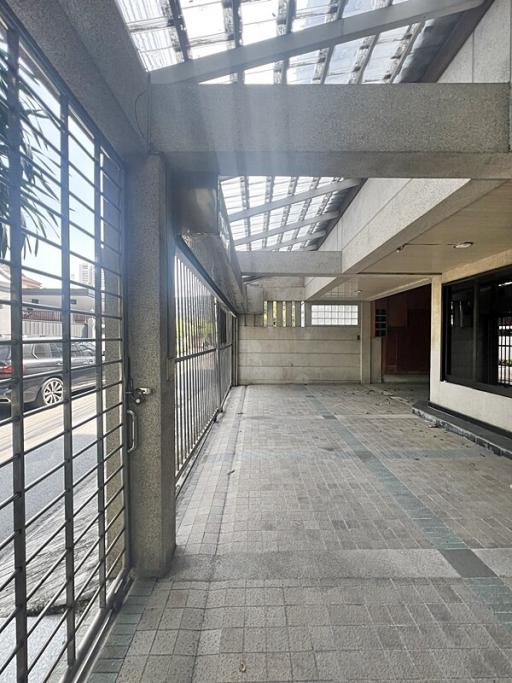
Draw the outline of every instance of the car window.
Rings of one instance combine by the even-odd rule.
[[[39,359],[50,358],[51,356],[50,344],[46,343],[37,343],[39,344],[34,344],[33,349],[33,354]]]
[[[8,360],[10,357],[10,346],[0,346],[0,362],[4,362]]]
[[[28,358],[33,358],[34,354],[33,350],[34,346],[33,344],[24,344],[23,347],[23,358],[27,359]]]
[[[71,356],[74,357],[80,357],[83,355],[80,344],[75,342],[76,343],[71,343]]]
[[[52,343],[50,344],[51,350],[51,354],[53,358],[57,358],[61,359],[62,357],[62,345],[59,343]]]
[[[95,351],[92,345],[84,343],[85,344],[81,344],[81,347],[83,355],[89,357],[94,357],[95,355]]]

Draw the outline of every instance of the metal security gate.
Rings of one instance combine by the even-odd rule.
[[[175,261],[176,344],[175,383],[175,418],[176,474],[177,480],[182,474],[201,439],[222,405],[232,384],[232,355],[234,327],[236,320],[233,314],[216,296],[205,280],[183,254],[177,254]]]
[[[127,569],[124,432],[124,374],[122,241],[123,171],[114,153],[4,5],[0,1],[0,643],[0,681],[36,682],[72,678],[125,579]]]

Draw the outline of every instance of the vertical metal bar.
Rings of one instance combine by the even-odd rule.
[[[101,587],[99,597],[100,608],[104,609],[106,605],[106,583],[105,532],[105,484],[104,455],[103,402],[102,377],[103,371],[102,336],[101,264],[102,260],[101,232],[102,228],[101,221],[102,211],[101,200],[101,147],[96,140],[95,145],[94,196],[95,261],[95,302],[94,306],[96,315],[95,336],[96,392],[97,479],[98,495],[97,499],[98,519],[98,558],[100,565],[98,574]]]
[[[122,382],[121,386],[122,414],[123,424],[121,432],[122,447],[120,452],[123,466],[122,475],[124,515],[124,563],[122,569],[128,571],[131,555],[130,532],[130,507],[128,498],[129,492],[129,470],[127,456],[127,432],[128,428],[126,416],[128,380],[128,359],[125,348],[125,341],[127,337],[127,317],[125,313],[126,297],[126,289],[127,285],[124,275],[126,271],[125,264],[125,258],[126,252],[125,247],[126,233],[124,229],[125,223],[126,200],[125,191],[125,178],[124,169],[119,165],[120,200],[120,248],[121,254],[119,260],[120,281],[119,292],[121,296],[119,329],[121,341],[122,362],[121,377]]]
[[[76,658],[75,615],[74,527],[73,522],[73,451],[71,387],[71,324],[70,301],[70,262],[69,207],[69,156],[68,123],[69,108],[67,98],[62,94],[61,99],[61,225],[62,293],[62,367],[63,391],[64,498],[66,565],[66,624],[68,644],[67,648],[67,662],[70,667],[74,665]]]
[[[181,437],[182,433],[181,424],[181,385],[180,381],[181,375],[181,365],[179,360],[181,356],[181,326],[180,303],[181,292],[180,291],[180,261],[177,255],[175,255],[175,267],[174,271],[175,287],[175,316],[176,320],[175,327],[176,331],[175,370],[175,461],[175,472],[179,471],[179,465],[181,449]]]
[[[186,395],[187,413],[187,440],[185,458],[188,454],[190,449],[191,439],[191,430],[192,426],[191,421],[191,390],[192,386],[191,381],[191,374],[190,370],[191,366],[190,358],[186,359],[187,381]],[[191,352],[190,310],[190,272],[188,267],[185,268],[186,284],[185,288],[186,294],[186,311],[187,355]]]
[[[197,369],[198,360],[195,355],[192,360],[192,366],[193,370],[192,377],[192,406],[193,428],[192,447],[194,446],[197,440],[198,430],[198,392]],[[198,350],[197,331],[197,279],[194,273],[191,272],[191,287],[192,325],[192,333],[193,353],[196,354]]]
[[[180,427],[179,446],[179,459],[178,463],[180,467],[184,451],[184,436],[185,432],[184,411],[184,369],[183,360],[177,364],[177,368],[179,375],[179,403],[180,419],[179,423]],[[179,322],[179,339],[180,357],[184,355],[184,335],[183,292],[183,264],[180,258],[176,262],[179,267],[179,274],[177,284],[179,288],[178,312],[177,322]]]
[[[219,301],[215,299],[215,311],[216,345],[216,352],[215,356],[216,368],[217,394],[217,410],[219,410],[222,404],[221,387],[220,362],[220,326],[219,322],[220,318],[219,314],[220,306]]]
[[[16,681],[23,683],[28,680],[28,671],[26,558],[24,432],[22,319],[22,252],[24,239],[21,230],[21,199],[22,173],[20,153],[21,137],[21,129],[18,94],[19,88],[18,74],[19,64],[19,40],[17,32],[10,27],[7,32],[8,52],[7,95],[8,109],[8,127],[7,131],[9,166],[9,215],[11,235],[11,359],[13,370],[13,384],[11,392],[11,416],[13,420],[12,446],[13,450],[13,493],[15,497],[13,505],[15,588],[16,626]]]

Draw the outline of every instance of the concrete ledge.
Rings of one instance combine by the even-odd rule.
[[[497,455],[507,457],[512,459],[512,435],[508,436],[489,426],[474,422],[461,416],[456,415],[446,412],[439,408],[427,402],[422,401],[415,404],[412,408],[413,413],[437,425],[466,438],[479,445],[489,449]]]

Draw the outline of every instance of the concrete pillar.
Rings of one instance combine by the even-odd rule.
[[[301,302],[299,301],[295,301],[294,303],[293,301],[294,309],[294,323],[295,327],[301,327],[302,325],[302,320],[301,322],[302,317],[301,312]]]
[[[309,302],[305,302],[304,306],[305,322],[305,327],[310,327],[312,324],[312,306]]]
[[[283,301],[279,301],[277,302],[276,311],[277,309],[276,316],[276,326],[278,327],[282,327],[283,325]]]
[[[360,303],[360,380],[363,385],[371,382],[371,303],[365,301]]]
[[[382,383],[383,379],[382,366],[382,346],[383,337],[371,337],[371,384]]]
[[[284,303],[285,309],[285,321],[286,327],[291,327],[292,325],[292,310],[293,302],[289,301],[285,301]]]
[[[441,276],[435,276],[432,278],[431,293],[431,345],[430,368],[430,400],[435,403],[439,402],[439,392],[442,373],[442,287]]]
[[[174,357],[175,353],[174,282],[174,240],[171,229],[166,172],[163,159],[157,155],[148,155],[133,161],[128,169],[127,246],[127,296],[128,346],[131,376],[135,387],[150,387],[151,393],[143,404],[135,406],[132,401],[130,406],[136,414],[138,423],[138,444],[136,450],[129,455],[131,544],[131,557],[136,576],[162,576],[168,571],[175,546],[174,411]]]

